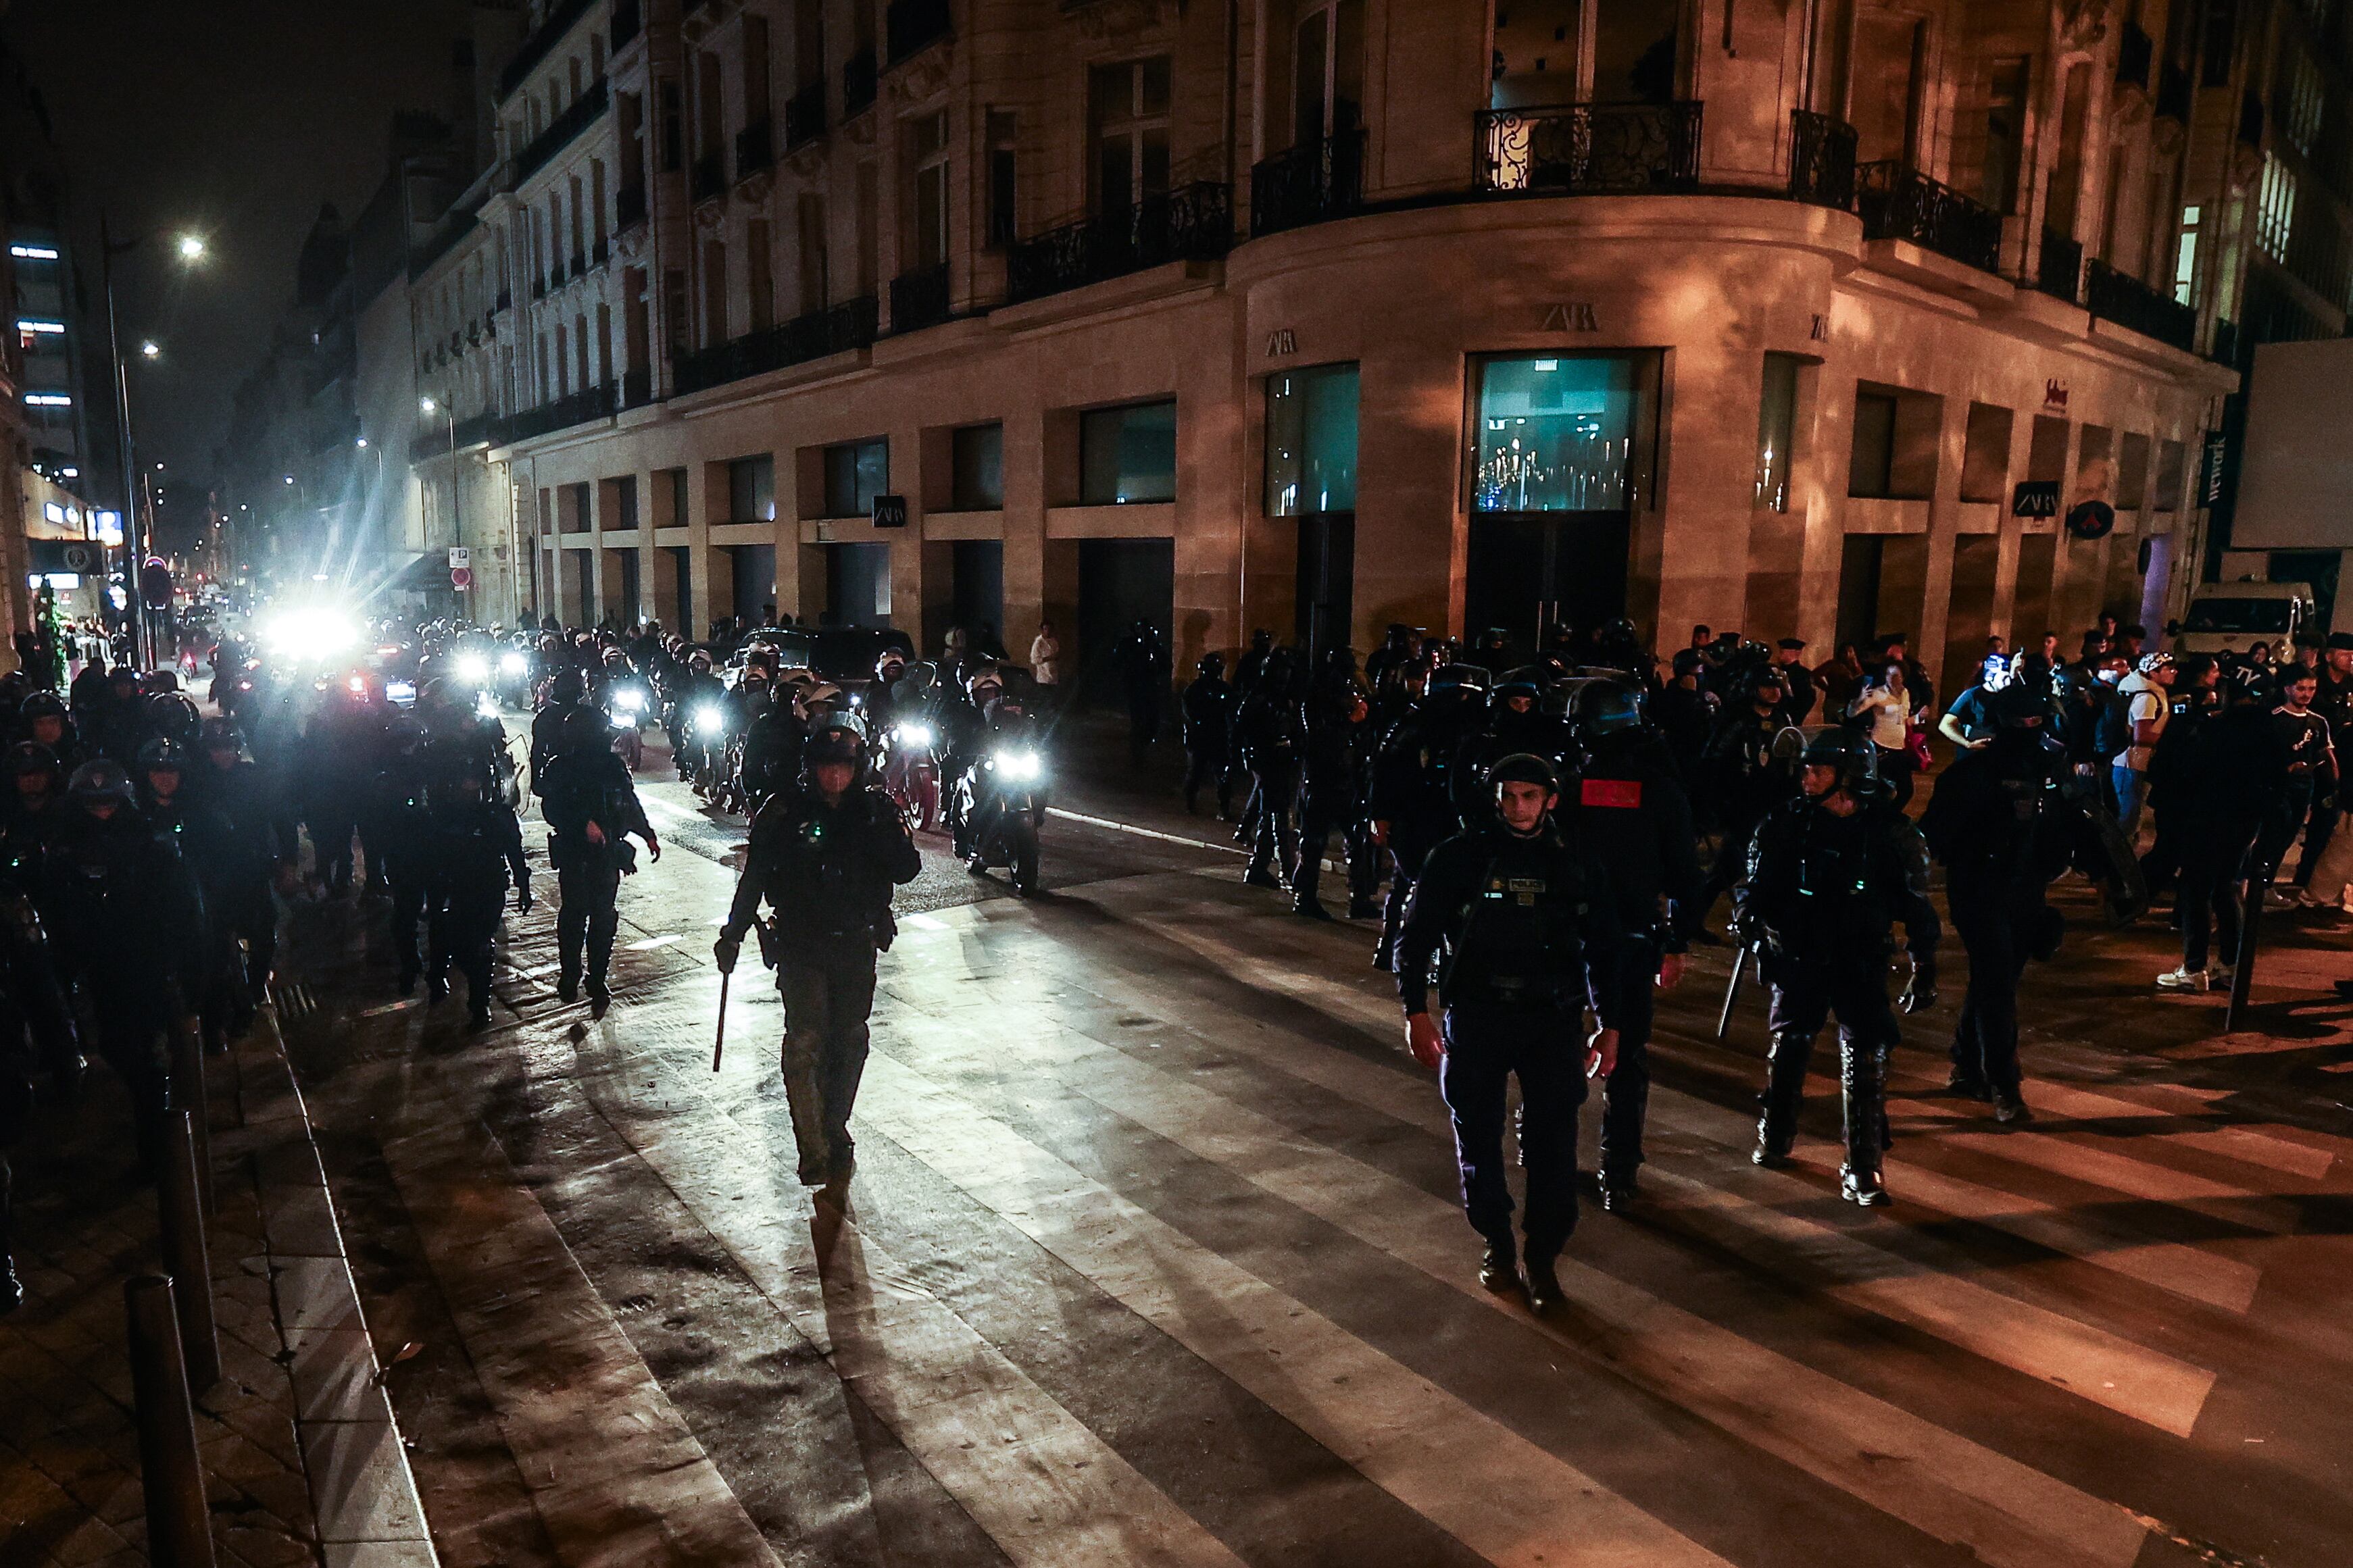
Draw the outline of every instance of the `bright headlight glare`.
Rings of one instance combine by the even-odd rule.
[[[387,700],[396,704],[413,703],[416,696],[415,687],[410,682],[396,680],[387,682],[385,691]]]
[[[934,737],[931,729],[926,725],[916,723],[909,723],[897,726],[894,731],[895,738],[903,744],[919,747],[931,745]]]
[[[615,711],[608,716],[608,722],[614,730],[630,730],[636,728],[635,719],[626,712]]]
[[[721,710],[713,706],[703,706],[696,710],[693,715],[693,724],[698,732],[705,734],[715,734],[724,728],[724,717]]]
[[[500,661],[501,673],[508,677],[520,677],[528,672],[528,661],[525,656],[518,651],[511,651],[502,656]]]
[[[633,712],[642,710],[645,704],[645,699],[642,693],[633,689],[626,689],[614,692],[611,702],[616,709]]]
[[[460,680],[470,684],[479,684],[488,680],[491,672],[488,659],[477,653],[459,657],[455,662],[455,671]]]
[[[359,632],[347,615],[329,608],[313,606],[284,611],[265,626],[264,638],[275,652],[290,658],[325,660],[356,645]]]
[[[497,702],[489,692],[485,691],[479,694],[475,711],[479,716],[486,718],[497,718],[499,713]]]
[[[1013,779],[1035,779],[1042,770],[1041,761],[1036,752],[1004,751],[997,753],[995,759],[998,770],[1004,776]]]

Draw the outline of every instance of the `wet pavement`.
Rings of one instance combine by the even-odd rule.
[[[1795,1170],[1764,1173],[1746,1162],[1764,1044],[1761,1001],[1743,1001],[1727,1042],[1713,1038],[1725,959],[1707,952],[1662,1008],[1642,1204],[1630,1217],[1588,1210],[1562,1268],[1570,1306],[1554,1324],[1479,1290],[1437,1091],[1399,1049],[1397,1009],[1360,926],[1310,924],[1240,882],[1229,850],[1185,846],[1181,811],[1112,780],[1073,791],[1070,808],[1171,837],[1050,824],[1043,899],[1024,902],[928,850],[882,971],[853,1182],[838,1205],[799,1188],[775,1058],[781,1009],[754,963],[733,977],[723,1068],[711,1070],[719,980],[708,955],[743,834],[671,783],[645,786],[670,853],[627,882],[611,1014],[555,1002],[551,907],[509,921],[492,1029],[392,994],[379,905],[311,912],[290,956],[314,1006],[284,1021],[377,1344],[423,1347],[385,1377],[445,1563],[1124,1563],[1947,1565],[2342,1564],[2353,1542],[2353,1258],[2347,1245],[2353,1011],[2327,984],[2353,971],[2353,928],[2298,922],[2262,972],[2260,1032],[2221,1035],[2221,997],[2155,997],[2163,929],[2099,933],[2080,884],[2061,887],[2075,931],[2061,961],[2029,980],[2031,1128],[2004,1129],[1939,1087],[1962,963],[1899,1053],[1892,1208],[1864,1214],[1836,1199],[1835,1080],[1817,1073]]]

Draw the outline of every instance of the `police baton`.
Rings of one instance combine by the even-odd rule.
[[[1740,989],[1745,966],[1750,955],[1749,948],[1744,944],[1736,949],[1716,1028],[1716,1037],[1720,1040],[1727,1037],[1730,1022]]]
[[[723,971],[718,1011],[717,1028],[712,1068],[715,1075],[720,1071],[723,1047],[726,1005],[732,972]]]

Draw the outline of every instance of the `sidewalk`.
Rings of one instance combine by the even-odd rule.
[[[208,1236],[223,1378],[211,1389],[191,1390],[217,1560],[226,1568],[423,1568],[435,1563],[358,1308],[307,1119],[268,1012],[243,1044],[206,1063],[216,1209]],[[93,1064],[78,1107],[45,1109],[16,1150],[16,1257],[27,1300],[0,1323],[0,1568],[135,1564],[149,1562],[122,1289],[125,1279],[163,1269],[155,1192],[136,1181],[127,1094],[108,1069]]]

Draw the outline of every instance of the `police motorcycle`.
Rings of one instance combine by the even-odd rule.
[[[878,722],[879,781],[906,820],[911,832],[938,832],[942,822],[943,801],[939,748],[941,741],[936,699],[939,683],[937,666],[924,662],[909,666],[892,689],[887,722]]]
[[[624,663],[608,663],[605,680],[596,695],[612,733],[611,744],[633,773],[641,769],[643,759],[642,726],[657,715],[651,684],[642,674]]]
[[[1000,665],[995,668],[1004,679],[1001,692],[985,702],[967,763],[957,784],[961,845],[967,869],[977,877],[997,867],[1009,870],[1015,893],[1026,899],[1039,891],[1039,836],[1049,800],[1048,770],[1043,751],[1045,725],[1031,713],[1030,687],[1026,670]]]
[[[501,646],[484,655],[490,663],[490,688],[501,702],[513,709],[523,710],[531,708],[536,661],[526,633],[516,632]]]

